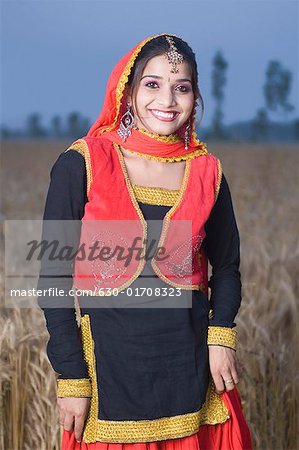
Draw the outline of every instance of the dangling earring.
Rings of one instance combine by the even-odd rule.
[[[190,118],[189,118],[187,126],[185,132],[185,150],[188,150],[188,145],[190,141],[190,133],[191,129]]]
[[[119,128],[117,132],[122,139],[124,143],[131,134],[131,128],[133,128],[135,124],[134,120],[134,116],[132,114],[131,110],[131,106],[128,102],[127,105],[127,110],[120,120],[120,124]]]

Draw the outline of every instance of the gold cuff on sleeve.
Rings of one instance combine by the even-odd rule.
[[[227,347],[231,348],[235,350],[237,349],[238,339],[237,330],[233,329],[235,328],[216,326],[209,326],[208,329],[208,337],[207,344],[210,345],[218,345]]]
[[[57,397],[92,397],[91,387],[91,383],[89,379],[57,379]]]

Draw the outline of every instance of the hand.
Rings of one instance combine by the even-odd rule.
[[[66,397],[62,398],[58,398],[57,403],[59,411],[59,422],[65,430],[70,431],[75,431],[75,439],[79,442],[81,441],[84,424],[87,416],[90,405],[90,398],[85,398]]]
[[[241,373],[241,367],[236,355],[236,351],[230,348],[221,346],[213,345],[209,345],[209,359],[210,369],[213,380],[215,384],[217,394],[222,394],[225,390],[229,391],[232,390],[239,381],[239,377]],[[230,383],[226,382],[228,380],[234,381]]]

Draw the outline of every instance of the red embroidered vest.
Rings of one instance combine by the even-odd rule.
[[[84,156],[86,165],[88,200],[82,220],[80,243],[74,269],[74,286],[79,289],[91,291],[96,295],[111,295],[111,289],[116,288],[120,291],[130,285],[141,273],[146,263],[144,257],[146,250],[147,225],[134,194],[127,172],[123,156],[117,145],[104,138],[85,138],[73,143],[68,149],[76,150]],[[205,236],[204,225],[210,214],[218,195],[222,173],[221,163],[214,155],[204,154],[186,161],[185,172],[178,199],[164,217],[158,246],[163,248],[162,254],[151,257],[151,265],[155,273],[167,284],[182,289],[201,290],[208,295],[208,260],[201,245]],[[140,258],[135,257],[135,252],[128,263],[129,248],[137,237]],[[93,249],[93,254],[86,250]]]

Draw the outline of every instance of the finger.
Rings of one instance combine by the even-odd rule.
[[[225,388],[228,392],[229,391],[233,390],[235,386],[234,384],[234,380],[230,372],[225,372],[222,376],[224,382]]]
[[[222,378],[220,374],[214,375],[212,373],[213,380],[215,385],[216,391],[217,394],[221,394],[225,390],[225,386]]]
[[[75,416],[75,427],[74,425],[75,439],[78,441],[76,442],[80,442],[82,437],[82,433],[84,425],[84,416],[79,415],[81,416]]]
[[[61,410],[59,412],[59,418],[58,420],[59,424],[63,426],[64,425],[65,415],[65,411]]]
[[[64,424],[64,429],[67,431],[71,431],[73,430],[74,418],[73,414],[68,413],[65,415]]]
[[[231,371],[232,379],[233,377],[234,384],[238,384],[239,382],[239,378],[237,370],[233,367]]]

